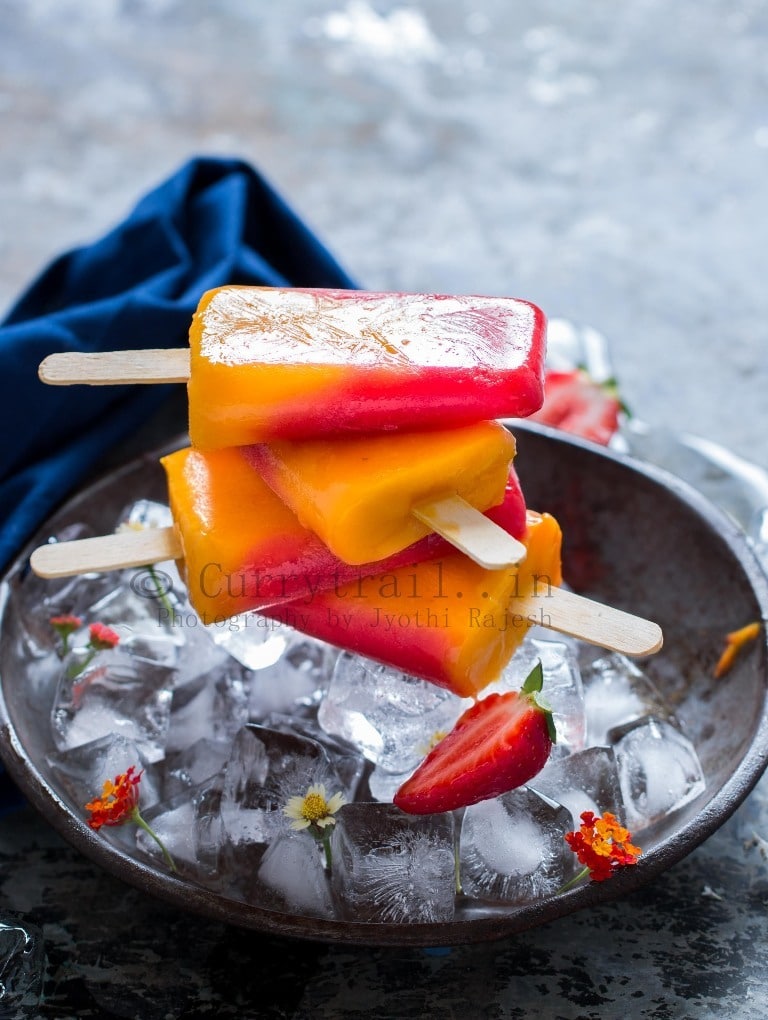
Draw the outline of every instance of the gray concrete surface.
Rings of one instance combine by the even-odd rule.
[[[581,2],[501,0],[221,0],[0,0],[0,303],[4,308],[50,257],[93,239],[121,218],[137,198],[194,153],[232,154],[252,161],[322,237],[352,275],[368,288],[514,294],[538,302],[551,316],[594,327],[607,337],[625,400],[643,420],[707,436],[768,469],[768,288],[765,282],[768,173],[768,6],[763,0]],[[768,888],[764,863],[742,846],[755,828],[768,834],[765,782],[719,834],[639,896],[493,946],[456,949],[446,956],[298,945],[254,938],[177,916],[96,872],[31,816],[0,829],[4,901],[45,924],[56,996],[43,1015],[123,1017],[239,1016],[300,1018],[407,1017],[677,1018],[764,1017],[768,1011],[768,980],[764,965]]]

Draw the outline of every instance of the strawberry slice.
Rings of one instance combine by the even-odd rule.
[[[608,443],[619,427],[619,413],[624,409],[614,380],[597,383],[581,368],[568,372],[548,371],[545,376],[545,391],[543,404],[539,411],[529,416],[530,420],[549,425],[604,445]]]
[[[519,692],[492,694],[477,702],[462,714],[451,732],[436,745],[413,774],[400,788],[394,798],[394,804],[408,813],[423,814],[449,811],[491,798],[525,784],[544,767],[555,740],[555,729],[551,711],[537,700],[543,681],[542,663],[537,663]]]

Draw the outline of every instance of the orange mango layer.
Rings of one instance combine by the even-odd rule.
[[[185,557],[180,566],[189,588],[190,601],[205,624],[219,622],[233,615],[293,600],[311,601],[317,592],[347,584],[354,580],[428,558],[444,555],[451,547],[434,533],[385,561],[355,566],[343,564],[314,533],[306,529],[252,468],[240,447],[205,452],[189,448],[177,451],[161,460],[167,476],[170,505]],[[502,505],[493,509],[493,519],[517,538],[524,530],[524,501],[514,470],[510,471]]]
[[[487,421],[457,429],[415,433],[405,432],[333,439],[276,442],[246,448],[245,455],[279,497],[294,511],[302,525],[315,532],[337,557],[350,564],[361,564],[391,556],[427,535],[431,530],[410,512],[419,503],[457,494],[481,511],[501,503],[516,443],[510,433],[498,423]]]
[[[536,305],[510,298],[374,293],[355,291],[225,286],[204,294],[190,328],[189,414],[191,443],[202,450],[268,441],[384,430],[454,428],[485,419],[526,416],[542,406],[546,319]]]
[[[293,603],[264,611],[264,615],[287,622],[309,634],[353,652],[381,661],[409,674],[419,676],[465,697],[473,697],[498,676],[532,624],[546,622],[546,591],[561,583],[561,530],[554,517],[528,512],[524,541],[528,552],[523,564],[498,571],[487,571],[455,551],[434,560],[423,562],[316,595],[308,604]],[[516,603],[534,591],[541,594],[542,611],[532,614],[516,612]]]

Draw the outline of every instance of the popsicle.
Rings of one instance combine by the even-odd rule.
[[[357,432],[453,428],[492,418],[526,416],[542,405],[545,317],[534,304],[511,298],[228,286],[204,293],[190,328],[190,350],[54,354],[40,365],[40,377],[55,385],[188,381],[190,435],[193,445],[203,449]]]
[[[262,610],[263,615],[286,622],[308,634],[445,687],[462,696],[474,696],[497,677],[531,625],[537,624],[604,647],[635,655],[648,655],[660,650],[663,633],[656,624],[561,589],[561,529],[553,516],[528,511],[523,541],[527,548],[526,559],[517,566],[495,571],[486,570],[454,550],[437,559],[403,567],[377,579],[372,577],[317,594],[306,604],[291,603]]]
[[[350,583],[370,574],[380,576],[397,567],[446,554],[453,548],[436,534],[430,534],[395,555],[377,562],[351,566],[340,561],[314,533],[303,527],[289,508],[275,495],[249,463],[243,447],[204,452],[186,447],[163,458],[174,528],[126,533],[42,546],[32,554],[32,569],[43,576],[65,576],[73,573],[137,566],[168,558],[181,560],[191,602],[204,623],[220,622],[233,615],[292,600],[311,601],[319,591]],[[526,532],[524,499],[514,469],[509,468],[502,502],[491,511],[495,523],[512,535],[521,536]]]
[[[423,678],[465,697],[473,697],[498,676],[531,625],[544,622],[545,606],[539,612],[524,600],[537,588],[546,595],[561,583],[561,530],[551,515],[528,512],[524,540],[528,555],[520,566],[488,572],[456,551],[436,559],[399,568],[383,579],[369,578],[318,594],[307,605],[274,607],[263,611],[265,616],[285,620],[310,635]]]
[[[454,429],[426,432],[383,433],[341,438],[275,442],[243,448],[244,455],[279,497],[293,510],[302,524],[316,533],[337,557],[349,564],[365,563],[391,556],[434,530],[434,505],[457,496],[481,512],[501,502],[515,448],[513,436],[495,420]],[[505,562],[515,562],[525,555],[521,547]]]

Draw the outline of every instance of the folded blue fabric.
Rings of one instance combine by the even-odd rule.
[[[0,433],[4,440],[0,452],[0,567],[7,562],[55,506],[81,480],[101,454],[143,422],[168,394],[166,387],[50,387],[38,382],[37,365],[46,355],[59,351],[96,351],[186,346],[190,319],[204,290],[227,283],[351,288],[357,286],[272,187],[249,164],[233,159],[195,158],[140,201],[128,218],[98,242],[65,254],[52,263],[18,301],[0,327]]]
[[[186,346],[190,320],[201,295],[212,287],[232,283],[274,286],[356,287],[353,281],[261,175],[243,161],[197,157],[141,200],[128,218],[98,242],[56,258],[18,301],[0,327],[0,515],[0,567],[4,567],[43,520],[90,470],[101,454],[145,421],[168,395],[168,387],[49,387],[38,381],[37,367],[50,352],[118,350]],[[23,801],[0,765],[0,816]]]

